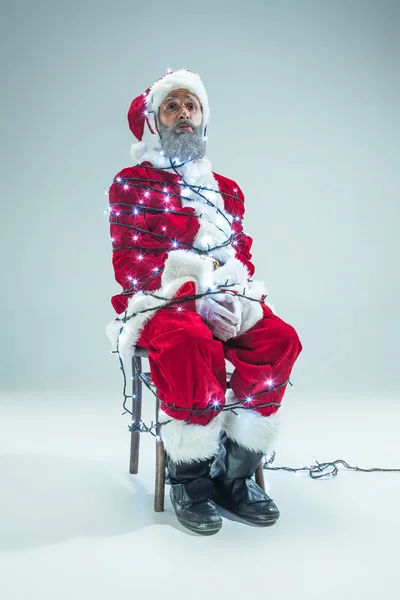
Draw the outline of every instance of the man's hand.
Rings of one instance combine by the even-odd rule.
[[[238,298],[232,294],[218,293],[219,294],[207,295],[198,301],[198,311],[212,331],[215,336],[223,341],[226,341],[237,334],[241,325],[241,306]]]

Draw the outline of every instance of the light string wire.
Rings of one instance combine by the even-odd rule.
[[[379,467],[363,468],[351,465],[341,458],[330,462],[320,462],[315,459],[315,464],[302,467],[272,466],[277,453],[273,452],[270,456],[265,458],[262,469],[272,471],[284,471],[298,474],[305,472],[313,479],[325,479],[337,477],[341,466],[350,471],[367,472],[400,472],[400,468],[383,468]],[[185,420],[193,415],[209,412],[217,412],[230,411],[238,415],[237,410],[253,410],[252,402],[257,396],[268,393],[288,384],[293,385],[289,379],[284,382],[252,395],[229,405],[213,404],[210,408],[202,409],[191,409],[173,406],[174,410],[189,412]],[[212,189],[205,186],[196,186],[188,183],[177,169],[184,166],[185,162],[177,163],[170,160],[170,167],[146,167],[152,169],[163,170],[172,169],[180,178],[179,183],[196,194],[204,201],[211,206],[233,227],[224,211],[222,211],[208,198],[201,192],[213,192],[221,195],[221,191]],[[128,315],[126,309],[122,323],[139,314],[165,308],[179,307],[183,303],[198,299],[204,296],[220,293],[221,289],[214,291],[209,290],[203,294],[198,294],[178,299],[164,298],[148,291],[147,294],[164,302],[164,304]],[[165,181],[123,177],[115,178],[113,182],[126,186],[126,181],[136,182],[131,185],[149,192],[154,191],[160,194],[160,190],[148,184],[159,183],[165,185]],[[112,206],[133,206],[129,203],[116,202],[110,204],[109,212],[110,218],[110,223],[132,229],[171,242],[175,248],[177,243],[171,237],[142,229],[138,227],[111,220]],[[193,215],[169,208],[159,209],[140,204],[135,206],[134,215],[140,211],[155,214],[162,214],[169,213],[173,215],[197,218],[202,218],[202,215]],[[136,396],[127,394],[127,379],[119,349],[119,338],[116,349],[113,353],[117,353],[123,377],[123,415],[129,413],[132,417],[132,413],[126,406],[127,400],[134,400]],[[132,421],[128,428],[130,432],[150,433],[155,438],[157,424],[152,421],[149,426],[141,419],[138,423]],[[215,250],[229,245],[244,232],[233,233],[222,245],[202,250],[181,242],[178,244],[188,248],[198,254],[206,255]],[[157,391],[155,386],[145,374],[141,372],[134,356],[132,363],[135,369],[135,374],[132,379],[137,378],[157,397]],[[136,293],[142,290],[161,274],[164,268],[160,269],[137,288],[133,290],[134,286],[122,292],[124,294]],[[149,248],[114,246],[113,251],[129,249],[142,250],[149,250]],[[272,402],[259,405],[255,408],[274,407],[280,408],[282,404]],[[250,300],[259,302],[260,300],[246,296],[243,289],[243,294],[235,294]],[[224,192],[224,195],[241,201],[240,197]],[[166,196],[180,198],[180,194],[168,192]],[[131,211],[119,211],[117,217],[121,214],[132,214]],[[232,218],[242,224],[242,219],[238,217]],[[216,288],[223,288],[228,285],[228,280],[225,285],[220,285]],[[168,421],[159,425],[167,425]],[[219,231],[224,232],[215,224]],[[161,252],[165,249],[156,249]],[[238,284],[229,284],[233,286]]]
[[[125,323],[139,314],[177,306],[181,308],[183,303],[199,299],[205,296],[219,294],[224,287],[228,285],[228,279],[225,284],[219,284],[214,292],[210,289],[205,293],[188,296],[178,299],[170,299],[148,291],[148,295],[163,302],[158,306],[136,312],[128,315],[126,310],[122,320],[121,333]],[[264,390],[240,401],[227,405],[221,405],[214,402],[211,407],[203,409],[190,409],[173,406],[173,410],[182,411],[189,413],[186,419],[193,415],[213,412],[232,411],[237,415],[236,409],[251,410],[253,398],[288,384],[292,385],[289,380],[277,386],[271,386],[269,390]],[[170,162],[173,169],[180,178],[180,184],[191,190],[226,219],[231,228],[232,224],[223,212],[208,198],[201,191],[209,191],[221,194],[220,190],[215,190],[205,186],[196,186],[188,183],[176,169],[185,163],[177,164]],[[119,342],[116,351],[123,376],[123,393],[124,399],[123,404],[124,414],[129,413],[132,417],[132,412],[127,408],[126,403],[128,399],[134,399],[134,396],[126,393],[127,379],[122,359],[119,352]],[[112,220],[114,213],[110,212],[110,223],[131,228],[142,233],[148,233],[157,237],[173,242],[173,238],[134,226],[122,223],[118,219]],[[138,424],[133,422],[129,427],[129,431],[138,431],[155,435],[156,424],[152,422],[149,426],[141,420]],[[135,357],[132,362],[137,373],[133,376],[139,379],[157,398],[157,392],[154,385],[152,385],[146,375],[140,372]],[[234,238],[241,234],[239,233],[229,237],[222,245],[204,250],[198,250],[191,245],[179,243],[200,254],[206,254],[220,248],[231,244]],[[166,210],[140,205],[135,205],[134,214],[138,214],[139,211],[148,212],[155,214],[164,214]],[[113,182],[126,187],[126,181],[136,181],[140,178],[116,177]],[[155,274],[142,284],[140,291],[151,281],[158,277],[163,268],[159,268]],[[271,402],[257,405],[261,408],[270,407],[280,408],[280,403]],[[251,301],[259,302],[258,299],[247,296],[244,289],[242,294],[235,292],[238,297],[243,297]],[[160,193],[157,189],[147,185],[139,185],[133,182],[132,187],[138,187],[156,191]],[[169,214],[189,216],[185,212],[168,209]],[[114,202],[109,206],[133,206],[129,203]],[[129,211],[119,211],[114,215],[118,217],[122,214],[133,214]],[[130,248],[123,246],[114,246],[113,250],[122,250]],[[169,192],[168,197],[180,197],[180,195]],[[151,180],[140,179],[140,181],[149,184]],[[231,283],[228,287],[235,287],[238,283]],[[242,221],[238,216],[231,219]],[[189,215],[198,219],[198,214]],[[238,196],[228,195],[238,200]],[[134,246],[131,248],[146,250]],[[165,186],[165,181],[158,181]],[[247,403],[246,407],[243,402]]]
[[[160,238],[168,240],[175,246],[182,245],[200,255],[207,255],[211,252],[230,245],[234,240],[234,238],[243,234],[243,232],[230,235],[224,243],[207,250],[200,250],[191,245],[180,242],[178,243],[168,236],[143,229],[133,225],[121,223],[117,220],[112,220],[113,212],[109,210],[110,224],[129,228]],[[201,190],[211,191],[222,195],[222,191],[212,189],[205,186],[196,186],[188,183],[177,169],[187,163],[184,162],[175,163],[170,159],[170,167],[157,168],[157,170],[164,170],[172,168],[176,174],[180,177],[180,183],[189,188],[198,196],[223,216],[231,228],[232,225],[225,213],[225,211],[221,211],[214,203],[201,193]],[[127,295],[141,291],[162,273],[165,268],[161,267],[156,269],[156,273],[147,280],[142,283],[138,289],[135,283],[129,288],[123,290],[123,295]],[[166,209],[159,209],[135,204],[134,214],[138,214],[141,211],[156,214],[165,214]],[[145,182],[150,183],[151,181],[144,178],[137,178],[117,177],[112,181],[126,188],[128,180]],[[128,306],[124,313],[123,322],[131,318],[140,314],[161,308],[161,305],[150,309],[144,309],[128,316]],[[149,248],[134,246],[114,246],[112,251],[129,249],[142,250],[149,250]],[[160,297],[148,290],[146,294],[167,303],[170,299]],[[187,217],[189,213],[168,209],[169,214],[183,215]],[[132,206],[132,203],[110,202],[110,207],[117,205]],[[114,215],[118,217],[122,214],[132,214],[131,211],[120,211]],[[198,299],[210,293],[210,290],[204,294],[185,300]],[[241,296],[250,300],[259,301],[243,294]],[[180,197],[180,195],[168,192],[168,197],[173,196]],[[161,180],[157,180],[166,188],[166,182]],[[243,221],[238,217],[234,217],[231,214],[233,220]],[[238,196],[227,195],[241,201]],[[200,218],[197,214],[188,216]],[[133,183],[130,187],[136,187],[137,183]],[[157,249],[158,252],[165,251],[165,249]],[[218,286],[219,291],[225,286]],[[160,193],[156,188],[151,188]],[[170,303],[176,305],[176,301]],[[146,167],[148,168],[155,169],[154,167]],[[236,284],[230,284],[231,287]]]
[[[379,467],[363,468],[351,465],[341,458],[330,462],[320,462],[315,459],[315,464],[298,468],[283,466],[279,466],[275,467],[271,466],[275,459],[276,455],[275,451],[270,455],[272,456],[266,458],[262,469],[272,471],[284,471],[299,474],[302,472],[307,472],[312,479],[329,479],[337,476],[341,466],[348,470],[361,472],[365,473],[370,472],[395,472],[400,473],[400,468],[383,468]]]

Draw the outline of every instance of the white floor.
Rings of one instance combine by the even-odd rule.
[[[307,476],[281,472],[267,473],[269,491],[281,510],[281,520],[271,528],[256,528],[225,518],[220,534],[202,538],[183,529],[175,519],[167,496],[165,513],[153,513],[154,443],[149,434],[142,436],[140,473],[136,476],[128,475],[129,434],[127,429],[128,415],[123,416],[118,392],[112,397],[95,397],[49,394],[6,394],[0,397],[1,434],[0,439],[0,599],[5,600],[54,600],[163,598],[173,600],[187,596],[192,600],[260,598],[282,600],[341,600],[398,599],[400,595],[400,473],[358,473],[341,471],[338,477],[327,481],[313,481]],[[360,398],[323,395],[305,399],[294,389],[288,390],[285,400],[285,420],[277,447],[276,465],[304,466],[313,462],[342,458],[361,467],[400,468],[400,411],[398,398]],[[146,395],[145,420],[151,421],[152,398]]]

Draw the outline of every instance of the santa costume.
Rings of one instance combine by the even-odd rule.
[[[280,405],[294,364],[302,348],[295,329],[278,317],[266,301],[267,292],[264,283],[253,279],[255,268],[251,261],[252,238],[243,232],[244,196],[236,182],[214,172],[207,156],[191,160],[168,156],[161,148],[157,124],[160,105],[172,90],[186,89],[200,100],[204,129],[210,114],[206,90],[199,76],[186,70],[168,73],[132,101],[128,114],[129,127],[139,141],[132,146],[134,165],[124,169],[115,176],[109,192],[109,212],[115,277],[123,290],[111,300],[118,315],[106,330],[127,370],[137,345],[148,349],[152,380],[157,388],[161,407],[159,418],[171,485],[171,499],[179,521],[191,530],[204,534],[216,533],[222,524],[215,501],[252,524],[267,525],[277,522],[279,512],[274,502],[257,486],[252,477],[263,455],[270,451],[278,426]],[[235,314],[235,335],[225,340],[214,335],[211,307],[217,305]],[[151,146],[142,141],[146,122],[156,141]],[[227,392],[225,358],[235,367]]]

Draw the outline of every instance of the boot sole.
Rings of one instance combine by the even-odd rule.
[[[222,527],[222,523],[217,527],[206,527],[208,526],[201,527],[197,527],[193,526],[193,524],[182,519],[177,515],[176,515],[178,522],[183,526],[191,531],[202,535],[207,536],[213,535],[219,532]]]
[[[195,533],[207,536],[213,535],[219,532],[222,527],[222,518],[218,524],[212,524],[208,525],[206,524],[202,525],[200,524],[196,526],[191,522],[181,518],[181,516],[177,513],[175,505],[176,504],[174,494],[171,488],[170,495],[170,499],[177,519],[180,524],[184,527]]]
[[[261,518],[263,519],[252,518],[251,516],[237,512],[233,509],[220,503],[217,503],[220,507],[234,515],[238,517],[243,521],[248,524],[260,526],[270,526],[276,523],[280,515],[273,516],[269,519]]]
[[[248,524],[264,527],[270,526],[274,525],[277,521],[279,519],[275,518],[270,520],[254,520],[246,516],[236,513],[232,513],[234,514],[240,518],[245,522]]]

